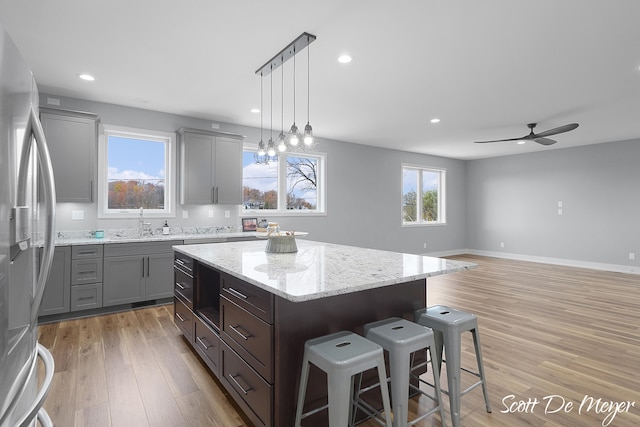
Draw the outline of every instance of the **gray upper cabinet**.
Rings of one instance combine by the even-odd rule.
[[[56,196],[58,202],[90,203],[94,201],[94,188],[96,184],[97,148],[97,125],[99,117],[94,114],[51,109],[41,108],[40,113],[42,124],[47,139],[55,178]]]
[[[179,188],[181,204],[214,204],[237,205],[242,203],[242,136],[228,133],[182,128],[178,130],[180,161],[179,165],[180,183]]]

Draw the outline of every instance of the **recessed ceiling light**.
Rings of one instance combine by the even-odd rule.
[[[434,123],[439,123],[440,121],[440,119],[438,118],[434,118],[430,120],[430,122],[436,124]]]
[[[79,74],[78,77],[83,80],[88,81],[94,81],[95,79],[95,77],[89,74]]]
[[[339,62],[345,64],[351,62],[352,60],[351,56],[344,54],[345,55],[341,55],[338,59]]]
[[[252,108],[250,111],[253,113],[259,113],[260,111],[260,109],[256,108]]]

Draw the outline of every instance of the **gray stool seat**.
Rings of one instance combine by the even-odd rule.
[[[328,407],[330,427],[344,427],[351,424],[351,413],[353,406],[353,389],[354,381],[353,376],[376,367],[381,385],[386,381],[386,372],[382,347],[354,333],[346,331],[336,333],[308,340],[305,344],[296,412],[295,427],[300,427],[302,418],[316,413]],[[303,413],[310,363],[321,369],[327,374],[328,396],[328,405]],[[386,426],[391,427],[391,411],[388,391],[386,387],[380,387],[384,407]]]
[[[460,427],[460,397],[481,384],[484,396],[486,411],[490,413],[491,409],[487,391],[479,335],[477,318],[474,314],[441,305],[437,305],[416,311],[415,316],[416,322],[421,325],[432,328],[434,332],[435,344],[438,355],[437,359],[440,363],[445,362],[447,367],[448,390],[442,390],[449,398],[452,423],[454,427]],[[477,364],[477,372],[461,367],[461,334],[468,331],[472,334]],[[461,392],[461,371],[469,373],[480,379],[465,390]],[[446,360],[442,359],[443,346],[446,356]]]
[[[442,426],[446,426],[444,410],[442,402],[439,378],[439,368],[434,351],[435,345],[433,330],[406,320],[397,317],[366,324],[364,330],[366,338],[382,346],[389,354],[392,409],[394,415],[393,422],[393,427],[401,427],[410,426],[436,412],[440,413]],[[434,385],[435,397],[430,395],[420,388],[410,384],[413,369],[418,367],[412,366],[412,356],[415,352],[424,349],[428,349],[432,368],[434,373]],[[431,410],[415,419],[410,421],[408,412],[409,392],[410,388],[432,399],[437,404]],[[417,381],[422,381],[417,377]]]

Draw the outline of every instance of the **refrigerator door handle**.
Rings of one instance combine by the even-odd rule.
[[[42,125],[32,104],[30,108],[29,118],[25,129],[21,160],[18,177],[17,206],[25,206],[27,201],[28,164],[32,145],[35,137],[35,145],[43,180],[43,190],[46,214],[42,260],[35,290],[31,316],[31,324],[36,324],[39,309],[45,286],[52,264],[54,253],[54,235],[56,196],[53,169],[46,139]]]
[[[45,377],[40,389],[36,397],[26,412],[19,420],[17,426],[21,427],[25,427],[31,424],[36,417],[44,421],[43,426],[46,425],[47,420],[51,422],[45,409],[42,407],[47,396],[54,374],[54,360],[52,355],[45,347],[38,343],[37,346],[37,356],[43,361],[45,372]],[[37,375],[36,374],[34,369],[33,375]]]

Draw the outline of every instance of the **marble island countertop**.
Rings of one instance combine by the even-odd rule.
[[[191,257],[211,267],[215,268],[293,302],[299,302],[382,287],[475,268],[476,264],[453,260],[417,255],[318,242],[304,239],[297,239],[298,253],[265,253],[266,240],[226,243],[174,246],[174,250]]]

